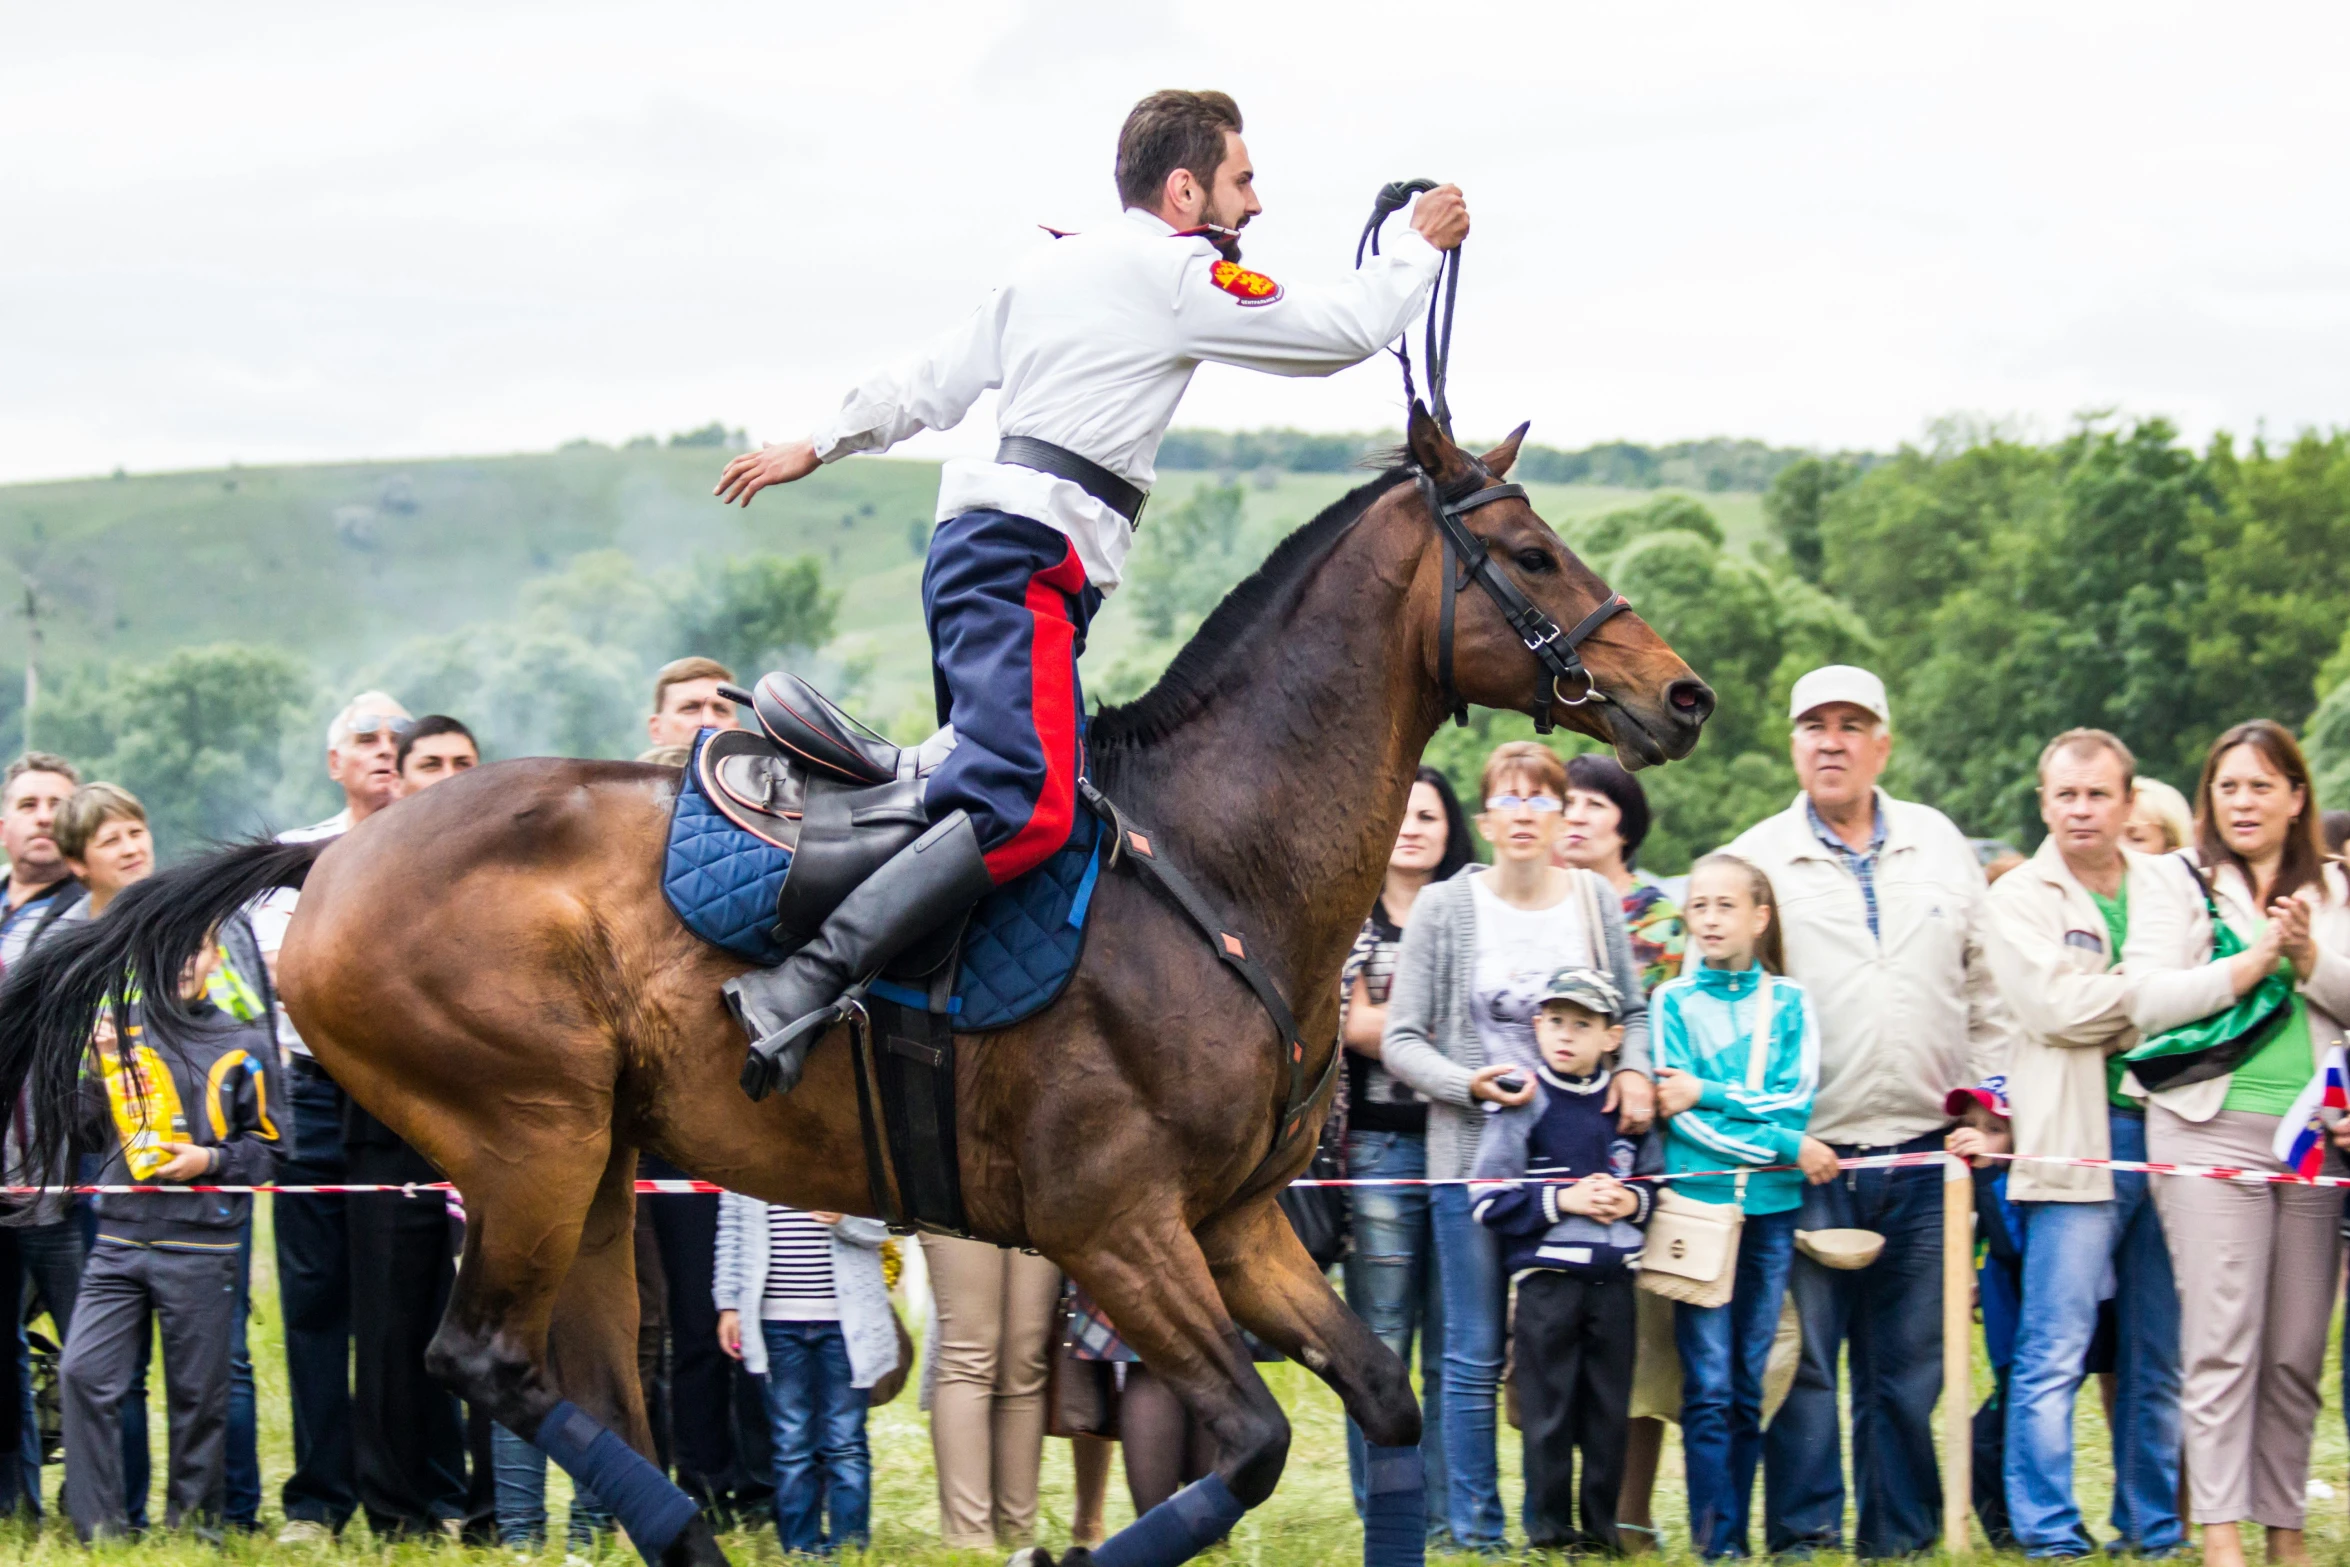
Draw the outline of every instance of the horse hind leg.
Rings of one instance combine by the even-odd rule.
[[[1175,1567],[1221,1540],[1245,1512],[1270,1497],[1285,1464],[1291,1434],[1286,1415],[1251,1363],[1247,1349],[1224,1309],[1205,1259],[1170,1201],[1163,1215],[1058,1253],[1057,1259],[1118,1326],[1119,1334],[1213,1437],[1218,1454],[1213,1470],[1091,1551],[1075,1547],[1061,1560],[1064,1567]]]
[[[724,1567],[726,1559],[697,1506],[642,1455],[650,1443],[635,1366],[636,1301],[633,1272],[634,1150],[614,1147],[607,1152],[549,1148],[544,1158],[521,1158],[459,1183],[469,1209],[465,1253],[450,1307],[427,1353],[426,1368],[439,1381],[545,1452],[611,1511],[652,1567]],[[601,1159],[601,1169],[577,1157],[583,1151]]]
[[[1421,1412],[1403,1362],[1339,1298],[1275,1202],[1268,1199],[1242,1210],[1218,1216],[1201,1227],[1199,1241],[1225,1303],[1240,1324],[1317,1374],[1336,1392],[1370,1444],[1364,1511],[1366,1567],[1415,1567],[1425,1559],[1425,1494],[1420,1450]]]

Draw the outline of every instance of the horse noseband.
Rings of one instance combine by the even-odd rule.
[[[1423,470],[1416,475],[1422,497],[1438,526],[1445,550],[1439,630],[1438,672],[1442,704],[1462,727],[1467,725],[1467,706],[1456,689],[1453,672],[1455,598],[1472,581],[1482,588],[1548,677],[1536,702],[1533,715],[1538,734],[1553,731],[1552,706],[1573,708],[1607,700],[1579,654],[1579,647],[1613,616],[1631,607],[1621,594],[1612,594],[1570,630],[1564,630],[1493,564],[1484,540],[1470,530],[1465,515],[1494,501],[1527,499],[1523,485],[1496,482],[1480,463],[1473,468],[1474,489],[1448,499],[1434,478]],[[1579,686],[1578,694],[1569,696],[1570,686]]]

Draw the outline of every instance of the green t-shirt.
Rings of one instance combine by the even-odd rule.
[[[2118,895],[2109,897],[2085,888],[2104,920],[2108,936],[2109,969],[2120,961],[2128,926],[2127,885],[2125,877]],[[2106,1060],[2109,1104],[2126,1109],[2138,1109],[2140,1103],[2121,1092],[2121,1083],[2128,1070],[2122,1051],[2108,1056]]]
[[[2295,991],[2287,1024],[2265,1045],[2232,1074],[2222,1109],[2282,1117],[2289,1112],[2313,1074],[2313,1047],[2305,1000]],[[2277,972],[2290,986],[2296,979],[2289,959],[2281,960]]]

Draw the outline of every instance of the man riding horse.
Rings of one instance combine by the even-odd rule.
[[[947,463],[922,587],[941,720],[955,730],[955,747],[928,777],[923,798],[932,828],[873,872],[779,968],[753,970],[725,984],[726,1001],[752,1042],[745,1084],[754,1097],[797,1084],[809,1046],[843,1015],[842,993],[1003,884],[1033,869],[1068,840],[1075,819],[1084,722],[1076,664],[1092,614],[1119,581],[1167,426],[1197,366],[1210,360],[1291,376],[1328,375],[1360,362],[1397,337],[1421,307],[1442,260],[1470,231],[1460,190],[1439,186],[1417,200],[1408,238],[1334,287],[1292,290],[1240,265],[1240,232],[1261,210],[1237,104],[1223,92],[1158,91],[1135,105],[1120,132],[1115,169],[1122,220],[1039,248],[966,322],[905,361],[867,378],[811,437],[736,457],[715,493],[746,505],[765,486],[795,481],[850,453],[882,451],[921,430],[955,426],[984,390],[1001,389],[996,460]],[[837,715],[805,715],[834,728]]]

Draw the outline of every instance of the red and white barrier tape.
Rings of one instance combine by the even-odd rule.
[[[268,1184],[241,1186],[138,1184],[50,1186],[0,1186],[0,1196],[164,1194],[194,1192],[229,1194],[333,1195],[395,1193],[411,1197],[453,1191],[451,1182],[393,1184],[350,1183],[295,1185]],[[1982,1157],[2004,1161],[2222,1180],[2238,1183],[2350,1188],[2350,1176],[2303,1176],[2297,1173],[2228,1167],[2044,1155],[1990,1154]],[[1546,1184],[1552,1177],[1521,1177],[1478,1180],[1386,1178],[1344,1179],[1300,1179],[1290,1184],[1297,1188],[1355,1188]],[[1851,1170],[1941,1166],[1948,1156],[1938,1150],[1841,1158],[1840,1169]],[[712,1183],[689,1179],[639,1180],[633,1184],[638,1194],[716,1194],[726,1189]],[[1656,1183],[1737,1175],[1736,1168],[1629,1177],[1630,1180]],[[1798,1170],[1796,1165],[1749,1166],[1744,1173]]]

